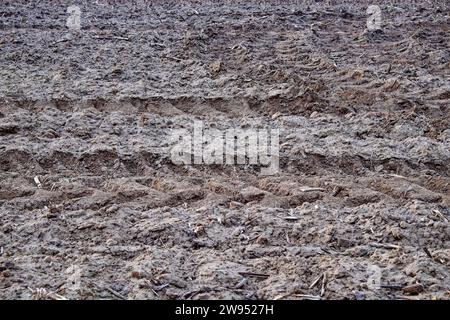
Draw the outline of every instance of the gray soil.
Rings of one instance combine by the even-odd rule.
[[[240,4],[220,5],[193,3],[140,5],[129,1],[78,2],[82,11],[82,31],[71,33],[66,27],[68,1],[0,1],[0,299],[62,298],[89,299],[450,299],[450,10],[448,1],[397,1],[382,6],[382,32],[366,30],[367,2],[354,0],[332,5],[320,1],[281,5],[244,1]],[[194,119],[216,128],[280,128],[280,172],[273,176],[260,176],[258,166],[182,166],[171,163],[168,136],[172,129],[191,127]],[[370,285],[378,271],[380,283]]]

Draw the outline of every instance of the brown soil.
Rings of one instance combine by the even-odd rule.
[[[366,2],[353,0],[334,5],[319,1],[281,5],[244,1],[240,4],[216,5],[198,3],[137,5],[130,1],[81,2],[83,30],[78,34],[70,34],[65,26],[69,2],[1,1],[0,8],[0,299],[53,298],[55,293],[71,299],[301,299],[316,296],[325,299],[450,299],[450,9],[447,1],[392,1],[393,5],[382,5],[383,31],[366,31]],[[179,166],[171,163],[167,137],[171,129],[191,126],[194,118],[216,128],[280,128],[280,174],[261,178],[257,166]],[[381,287],[372,287],[367,282],[378,267],[381,272]]]

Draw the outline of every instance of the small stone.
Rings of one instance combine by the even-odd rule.
[[[12,275],[12,272],[10,270],[6,270],[2,272],[2,276],[6,278],[9,277],[13,276]]]
[[[263,245],[267,245],[269,243],[269,239],[265,236],[262,235],[258,237],[255,242],[258,244]]]
[[[206,231],[204,226],[199,224],[200,225],[197,225],[194,229],[194,231],[193,231],[196,236],[201,236],[206,235]]]
[[[241,234],[245,231],[245,228],[243,227],[237,227],[231,234],[232,237],[235,237]]]
[[[333,273],[335,278],[337,279],[349,277],[350,275],[350,274],[345,268],[341,266],[337,266]]]
[[[210,68],[212,72],[217,73],[221,71],[222,64],[220,60],[218,60],[210,64]]]
[[[262,199],[264,197],[265,193],[265,192],[255,187],[251,186],[241,190],[240,194],[244,201],[247,202],[258,200]]]
[[[423,285],[419,284],[414,284],[412,285],[404,286],[403,291],[405,294],[416,295],[424,291],[424,289]]]
[[[344,219],[346,223],[351,224],[353,224],[357,222],[358,218],[358,216],[354,215],[347,215],[349,216],[345,217],[345,219]]]
[[[358,300],[365,300],[366,298],[365,294],[361,292],[356,292],[355,295],[355,299]]]
[[[169,283],[174,286],[178,288],[186,288],[188,285],[188,283],[184,280],[175,276],[169,275],[165,275],[164,278],[165,282]]]
[[[109,207],[105,212],[108,213],[113,213],[119,209],[120,208],[116,205],[113,205]]]

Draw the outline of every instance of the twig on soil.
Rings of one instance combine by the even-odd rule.
[[[239,272],[240,275],[246,277],[244,276],[252,277],[263,278],[267,278],[271,276],[267,274],[254,273],[252,272]]]
[[[283,218],[286,220],[291,220],[295,221],[301,219],[299,217],[293,216],[287,216]]]
[[[149,287],[154,294],[158,297],[159,297],[158,291],[160,291],[169,286],[170,284],[167,283],[162,285],[158,285],[154,286],[150,285],[150,281],[146,279],[145,279],[146,281],[149,285]]]
[[[166,47],[166,45],[154,42],[150,43],[149,45],[153,47],[156,46],[162,48],[160,49],[165,49]]]
[[[442,213],[438,210],[433,210],[433,212],[439,216],[443,221],[448,222],[449,222],[449,219]]]
[[[247,278],[244,277],[234,288],[236,289],[240,289],[245,286],[245,285],[247,282]]]
[[[319,248],[325,253],[328,254],[332,254],[332,252],[328,249],[323,247]]]
[[[421,300],[418,298],[410,297],[406,296],[396,296],[397,299],[402,300]]]
[[[196,295],[204,291],[202,290],[192,290],[194,291],[189,291],[182,295],[182,299],[187,299],[191,298]]]
[[[123,300],[127,300],[127,298],[118,292],[109,287],[106,287],[107,292],[108,291],[118,298]]]
[[[167,283],[164,284],[156,286],[153,286],[153,290],[158,291],[160,291],[169,286],[169,284]]]
[[[390,176],[397,178],[408,180],[408,178],[404,176],[396,174],[387,174]]]
[[[203,292],[220,291],[224,289],[222,288],[207,288],[209,287],[201,289],[189,291],[182,295],[181,297],[183,300],[190,299],[191,299],[196,295]]]
[[[322,297],[318,296],[303,294],[294,294],[291,296],[302,298],[309,300],[321,300],[321,298]]]
[[[379,243],[374,242],[370,244],[371,246],[379,248],[392,249],[400,249],[401,247],[402,246],[394,245],[395,244]]]
[[[116,36],[93,36],[91,37],[95,39],[106,40],[120,40],[129,41],[130,39],[131,38]]]
[[[253,221],[257,220],[259,217],[253,217],[255,218],[251,218],[251,219],[246,221],[244,224],[246,226],[250,225]]]
[[[72,40],[68,38],[64,38],[66,39],[62,39],[54,42],[49,45],[51,46],[61,43],[66,42]]]
[[[433,259],[433,257],[431,253],[428,249],[429,248],[423,247],[423,250],[427,255],[430,259]]]
[[[287,230],[285,233],[287,243],[290,244],[291,244],[291,243]]]
[[[294,295],[302,295],[304,293],[303,290],[297,290],[289,292],[280,294],[274,297],[273,300],[279,300],[290,297]],[[306,295],[304,296],[308,296],[310,295]]]
[[[336,186],[333,190],[332,196],[335,197],[342,191],[342,187],[338,186]]]
[[[163,56],[162,57],[173,60],[178,62],[182,62],[183,60],[184,59],[180,59],[175,57],[165,55]]]
[[[403,288],[403,286],[401,285],[381,285],[380,288],[395,290],[402,290]]]
[[[304,187],[299,189],[301,190],[299,191],[306,192],[321,191],[325,191],[325,189],[317,187]]]
[[[323,274],[322,283],[322,285],[320,293],[321,298],[324,295],[327,283],[327,275],[325,271]]]
[[[300,218],[296,216],[295,217],[293,213],[294,213],[293,209],[290,209],[288,213],[288,216],[287,216],[282,219],[289,220],[295,220],[293,221],[300,219]]]
[[[309,287],[309,289],[311,289],[315,287],[319,282],[322,278],[324,274],[323,273],[318,276],[320,277],[318,277],[313,281]]]
[[[288,297],[292,295],[292,293],[284,293],[286,294],[281,294],[279,295],[274,297],[273,300],[280,300],[284,298]]]

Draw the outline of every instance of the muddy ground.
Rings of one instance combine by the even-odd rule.
[[[66,27],[68,1],[1,1],[0,12],[0,299],[379,299],[450,299],[450,9],[447,1],[394,1],[381,5],[382,31],[367,31],[367,3],[360,1],[290,3],[286,4],[246,2],[223,5],[163,2],[146,5],[125,1],[79,2],[82,30],[71,34]],[[195,118],[214,128],[280,128],[280,172],[273,176],[260,176],[258,166],[182,166],[171,163],[168,136],[173,128],[190,128]]]

